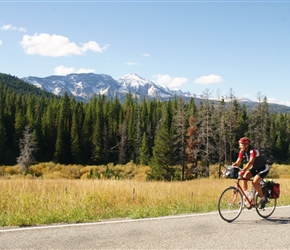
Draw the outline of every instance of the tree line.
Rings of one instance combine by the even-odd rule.
[[[218,102],[211,101],[208,89],[204,93],[205,99],[197,106],[193,97],[188,102],[177,96],[172,100],[166,101],[144,99],[140,101],[129,92],[122,104],[117,98],[109,100],[104,96],[96,95],[87,103],[76,101],[72,95],[65,94],[61,97],[48,94],[35,89],[24,92],[22,86],[19,93],[10,86],[19,86],[17,78],[5,78],[1,77],[0,85],[0,165],[11,165],[16,164],[17,160],[25,158],[22,151],[33,144],[33,159],[37,162],[52,162],[65,164],[100,165],[109,163],[122,164],[132,161],[137,164],[147,165],[153,168],[149,178],[161,180],[168,180],[177,175],[182,179],[208,176],[209,164],[231,164],[237,156],[238,150],[238,138],[245,136],[250,137],[257,148],[268,157],[269,161],[280,163],[289,163],[290,152],[289,133],[289,114],[283,113],[270,113],[266,97],[262,98],[258,92],[258,102],[252,110],[248,110],[244,104],[240,104],[231,92],[226,102],[223,98]],[[179,172],[172,166],[181,166]],[[9,88],[6,81],[10,83]]]

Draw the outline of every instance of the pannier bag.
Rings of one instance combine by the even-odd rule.
[[[240,168],[233,166],[226,166],[224,170],[223,169],[223,174],[226,178],[233,179],[237,179],[239,175]]]
[[[268,192],[267,196],[271,199],[275,199],[279,198],[280,194],[280,184],[275,182],[276,181],[270,180],[265,180],[267,186]]]

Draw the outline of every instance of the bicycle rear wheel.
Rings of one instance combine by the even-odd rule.
[[[263,218],[267,218],[272,215],[275,210],[276,206],[276,199],[271,199],[267,198],[267,203],[266,203],[264,208],[259,208],[260,204],[261,197],[256,192],[255,201],[255,207],[258,214],[260,216]]]
[[[243,201],[241,192],[237,188],[232,186],[224,190],[219,199],[218,204],[218,210],[220,215],[222,219],[228,222],[231,222],[238,218],[242,210],[243,206]]]

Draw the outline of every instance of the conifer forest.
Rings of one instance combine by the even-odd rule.
[[[152,168],[152,178],[156,179],[167,178],[172,175],[172,166],[181,165],[183,170],[189,166],[193,171],[214,164],[231,164],[237,158],[239,138],[246,136],[252,140],[254,145],[267,157],[270,162],[283,163],[289,163],[290,155],[289,131],[290,125],[289,114],[281,112],[270,112],[266,98],[258,97],[258,101],[252,109],[247,109],[245,105],[238,102],[232,94],[227,100],[211,101],[209,92],[205,92],[205,99],[197,106],[193,97],[188,102],[177,96],[173,100],[165,101],[144,99],[140,100],[128,93],[125,101],[121,102],[117,99],[108,100],[105,96],[96,95],[87,103],[76,101],[73,96],[66,94],[60,97],[40,90],[31,85],[26,84],[17,78],[1,74],[0,81],[0,165],[15,165],[23,150],[28,148],[33,154],[33,160],[30,164],[37,162],[47,162],[52,161],[56,163],[67,164],[98,165],[111,163],[122,164],[132,161],[137,164],[147,165]]]

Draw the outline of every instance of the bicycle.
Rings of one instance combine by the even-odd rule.
[[[240,180],[246,179],[238,175],[236,184],[235,186],[231,186],[225,189],[220,196],[218,202],[218,210],[220,215],[222,219],[228,222],[231,222],[237,219],[240,215],[245,204],[243,197],[248,201],[249,205],[248,209],[255,208],[258,215],[263,218],[267,218],[272,215],[275,210],[276,206],[276,198],[267,198],[267,202],[264,208],[260,209],[260,200],[261,198],[255,190],[254,197],[250,199],[246,196],[244,191],[240,184]],[[261,182],[261,187],[264,193],[267,197],[268,190],[266,185],[264,185],[265,181],[263,179]],[[253,181],[251,178],[249,181]],[[231,179],[236,179],[235,177]]]

